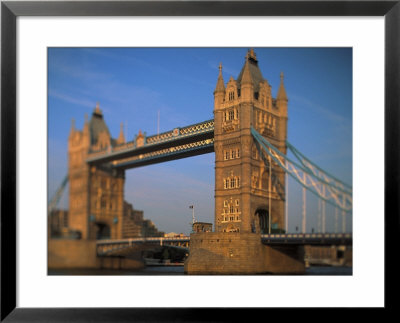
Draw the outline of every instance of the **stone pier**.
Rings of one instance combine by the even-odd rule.
[[[297,246],[289,246],[275,247],[267,246],[262,244],[260,234],[250,233],[203,232],[191,234],[190,239],[190,251],[188,259],[185,261],[184,270],[186,274],[198,274],[215,275],[234,274],[238,275],[261,274],[267,273],[276,274],[301,274],[305,272],[304,255],[304,248]]]
[[[138,254],[135,258],[119,257],[98,257],[96,250],[96,241],[92,240],[79,240],[57,239],[50,239],[48,242],[48,269],[127,269],[139,269],[145,267],[143,259]]]

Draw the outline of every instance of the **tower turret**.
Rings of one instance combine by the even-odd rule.
[[[74,136],[73,135],[76,129],[75,128],[75,120],[73,117],[71,120],[71,123],[70,136]]]
[[[123,124],[121,121],[120,127],[120,131],[119,136],[117,140],[117,144],[124,144],[125,142],[125,137],[123,131]]]
[[[222,73],[222,65],[220,62],[219,67],[219,73],[216,87],[214,93],[214,104],[215,108],[217,108],[221,107],[224,101],[225,91],[225,87],[223,78]]]
[[[277,95],[276,99],[277,105],[278,108],[283,110],[285,111],[287,110],[287,106],[288,100],[284,84],[284,76],[283,72],[281,72],[280,77],[280,84]]]

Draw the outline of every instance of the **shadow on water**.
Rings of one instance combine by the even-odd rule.
[[[49,270],[47,275],[58,275],[67,276],[74,275],[85,276],[89,275],[94,276],[107,276],[114,275],[118,276],[125,275],[129,276],[142,275],[156,276],[157,275],[184,275],[184,266],[150,266],[142,269],[133,271],[133,270],[93,269],[65,269]],[[319,276],[323,275],[330,276],[340,275],[347,276],[352,275],[352,267],[341,267],[319,266],[312,266],[307,268],[304,275],[314,275]]]

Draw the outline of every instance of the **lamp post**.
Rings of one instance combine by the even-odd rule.
[[[194,205],[190,205],[189,208],[192,209],[192,232],[194,232],[193,229],[193,224],[195,223],[194,210]]]

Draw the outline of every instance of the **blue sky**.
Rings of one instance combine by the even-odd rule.
[[[213,118],[213,93],[217,79],[219,62],[223,64],[223,76],[226,83],[232,75],[236,79],[244,63],[247,48],[48,48],[48,169],[49,198],[51,198],[67,172],[67,143],[72,118],[76,120],[76,127],[82,130],[85,113],[90,117],[95,105],[99,103],[112,137],[118,137],[121,122],[123,122],[126,139],[130,141],[140,130],[150,135],[157,133],[157,119],[160,114],[159,128],[162,132]],[[280,71],[284,72],[284,80],[289,102],[288,141],[322,168],[347,183],[352,184],[352,48],[254,48],[264,78],[272,85],[272,94],[276,96],[280,80]],[[151,219],[161,231],[189,233],[192,213],[188,205],[195,205],[195,216],[198,221],[214,222],[214,153],[130,170],[126,171],[125,199],[137,209],[143,210],[145,218]],[[296,227],[301,228],[301,187],[289,180],[289,231],[294,232]],[[307,197],[307,231],[317,227],[317,203],[310,193]],[[334,211],[327,208],[327,230],[335,231]],[[68,196],[64,194],[59,206],[67,206]],[[347,217],[347,229],[351,229],[351,218]]]

